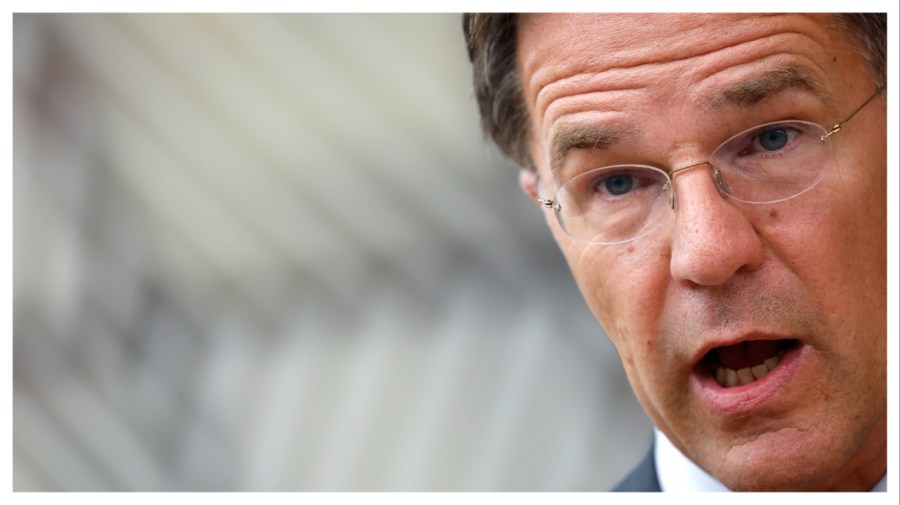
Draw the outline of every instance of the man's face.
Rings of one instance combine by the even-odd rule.
[[[561,230],[551,210],[546,210],[548,223],[586,300],[616,346],[636,395],[653,421],[681,451],[732,489],[821,489],[872,486],[886,466],[886,121],[884,102],[879,96],[832,137],[834,165],[814,189],[793,199],[773,204],[746,204],[725,197],[717,190],[708,166],[686,171],[675,177],[676,207],[663,225],[641,238],[619,245],[590,245]],[[829,16],[655,15],[533,15],[520,20],[518,67],[530,116],[530,148],[538,173],[522,172],[522,186],[533,197],[551,198],[561,183],[591,168],[624,163],[651,165],[669,170],[707,160],[715,148],[733,135],[760,124],[788,119],[806,120],[827,127],[843,119],[875,92],[870,72]],[[550,173],[559,132],[574,129],[625,132],[600,146],[568,149]],[[748,366],[777,355],[784,351],[776,366],[758,381],[728,389],[717,382],[712,369]],[[801,81],[779,78],[778,69],[801,69]]]

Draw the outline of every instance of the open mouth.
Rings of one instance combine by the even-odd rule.
[[[782,339],[780,340],[752,340],[740,342],[732,345],[717,347],[709,351],[703,358],[701,362],[720,386],[728,388],[750,384],[762,379],[771,371],[776,368],[786,353],[791,349],[799,345],[799,341],[794,339]]]

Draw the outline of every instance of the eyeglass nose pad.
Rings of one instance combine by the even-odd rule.
[[[712,168],[715,179],[717,185],[724,194],[730,194],[730,186],[726,182],[722,180],[720,172],[717,167],[713,166]]]
[[[721,174],[718,168],[706,162],[693,165],[674,171],[670,174],[670,178],[663,187],[663,190],[669,192],[669,198],[670,208],[674,210],[676,197],[673,188],[673,183],[671,179],[671,175],[682,170],[705,164],[709,165],[712,169],[713,176],[716,184],[722,193],[729,195],[731,194],[730,186],[721,178]]]
[[[673,186],[671,181],[667,181],[662,188],[664,192],[668,192],[669,196],[670,209],[674,210],[675,206],[675,192],[672,190]]]

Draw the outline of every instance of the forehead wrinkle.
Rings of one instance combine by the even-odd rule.
[[[549,68],[536,70],[529,85],[533,90],[528,98],[534,102],[534,111],[537,117],[544,117],[552,105],[561,97],[565,98],[575,90],[581,89],[595,80],[603,72],[597,71],[588,71],[582,68],[568,68],[564,69],[554,66]]]
[[[600,125],[585,123],[568,123],[561,125],[553,135],[551,143],[551,173],[556,175],[562,161],[570,151],[578,149],[594,150],[599,149],[608,149],[622,140],[623,137],[637,134],[637,129],[629,126],[608,124]]]

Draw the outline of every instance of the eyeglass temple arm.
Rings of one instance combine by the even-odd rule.
[[[859,112],[870,102],[883,92],[884,86],[878,88],[878,90],[851,113],[850,113],[848,117],[842,121],[833,125],[830,131],[826,132],[822,137],[822,141],[841,130],[842,126],[849,121]]]

